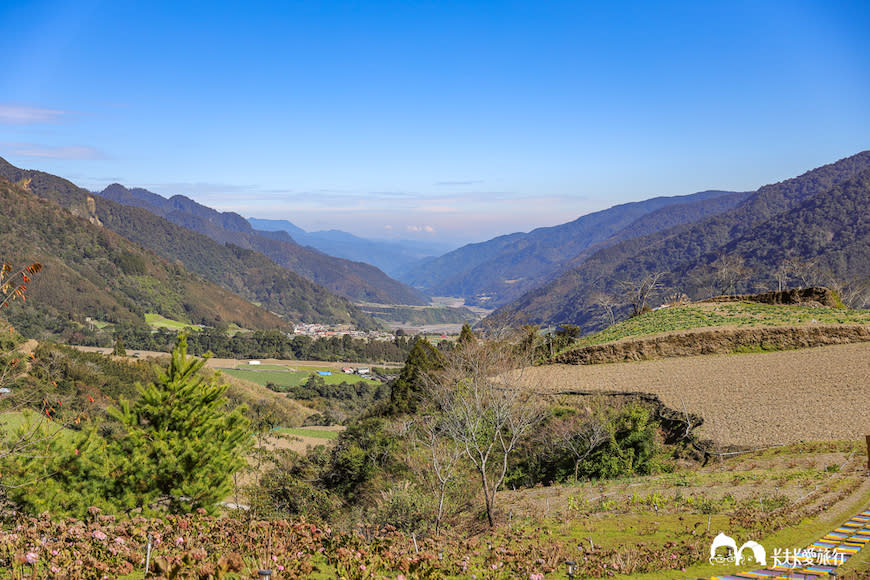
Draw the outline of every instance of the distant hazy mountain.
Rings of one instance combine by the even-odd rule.
[[[427,257],[439,256],[456,246],[441,243],[409,240],[383,240],[362,238],[349,233],[338,230],[307,232],[289,221],[254,218],[247,218],[253,228],[262,232],[286,232],[299,244],[312,247],[329,255],[372,264],[389,275],[394,277],[405,268]]]
[[[176,195],[168,199],[143,189],[129,189],[117,183],[107,187],[98,195],[125,205],[140,207],[175,224],[205,235],[221,243],[228,243],[261,253],[283,266],[310,280],[354,301],[390,304],[423,305],[428,302],[423,294],[389,277],[376,267],[369,264],[331,256],[311,248],[301,246],[290,236],[256,231],[242,216],[231,212],[219,212],[181,195]]]
[[[601,309],[593,302],[596,292],[618,296],[620,281],[636,281],[651,273],[664,272],[663,286],[671,292],[684,292],[693,298],[708,296],[716,285],[716,274],[722,270],[723,259],[739,265],[741,272],[738,281],[739,290],[752,291],[776,288],[777,271],[789,260],[795,264],[812,265],[817,277],[825,273],[841,281],[870,278],[870,172],[870,150],[782,182],[762,187],[733,209],[655,233],[629,238],[593,253],[549,283],[529,292],[496,313],[500,316],[518,317],[533,323],[574,323],[588,330],[601,326]],[[799,274],[793,272],[787,283],[800,284]]]
[[[28,302],[12,302],[3,314],[26,336],[39,338],[44,336],[67,337],[78,328],[86,328],[90,319],[103,322],[145,324],[144,314],[153,313],[188,323],[212,325],[235,323],[246,328],[291,330],[289,322],[190,272],[181,265],[169,262],[103,226],[96,212],[96,199],[84,196],[76,215],[51,201],[39,198],[29,189],[49,182],[42,176],[34,176],[35,184],[25,178],[14,184],[0,177],[0,201],[4,210],[0,215],[0,244],[4,249],[3,260],[19,267],[38,261],[43,264],[43,270],[29,285]]]
[[[685,196],[661,197],[621,205],[583,216],[566,224],[498,237],[486,242],[467,245],[438,258],[423,261],[399,273],[399,279],[432,295],[461,296],[470,304],[489,306],[503,305],[551,279],[590,248],[611,245],[624,238],[658,231],[734,207],[745,199],[749,194],[718,191],[707,191]]]
[[[60,205],[75,215],[97,221],[105,228],[139,244],[163,258],[277,314],[293,322],[316,322],[353,324],[361,328],[374,328],[376,324],[374,320],[360,311],[346,298],[339,297],[258,253],[229,243],[220,243],[207,236],[177,225],[143,208],[127,206],[91,193],[62,178],[44,172],[18,169],[0,158],[0,176],[14,182],[27,183],[28,191]],[[58,243],[62,244],[64,237],[61,229],[56,232]],[[210,303],[212,298],[203,297],[198,300],[205,304]],[[239,312],[245,312],[239,307],[234,307]],[[198,301],[189,302],[195,307]],[[252,326],[241,322],[240,326]]]

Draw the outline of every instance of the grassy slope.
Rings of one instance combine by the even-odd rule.
[[[752,302],[713,302],[709,303],[695,303],[656,310],[615,324],[604,330],[578,340],[567,350],[629,338],[635,338],[688,330],[721,327],[776,326],[800,326],[816,324],[870,324],[870,311],[841,309],[791,305],[771,305]]]

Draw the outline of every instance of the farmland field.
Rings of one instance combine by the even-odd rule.
[[[283,370],[278,370],[274,365],[270,365],[261,371],[261,367],[226,369],[222,369],[222,373],[238,378],[253,382],[265,386],[270,383],[283,387],[293,387],[298,386],[306,382],[310,376],[323,369],[308,367],[297,370],[292,370],[285,366]],[[351,383],[364,382],[374,384],[379,382],[356,375],[332,372],[334,374],[320,377],[328,384]]]
[[[870,343],[857,343],[778,352],[719,355],[592,365],[549,365],[527,369],[525,377],[531,388],[544,392],[570,391],[641,392],[658,394],[666,405],[677,410],[685,409],[704,418],[704,424],[697,434],[723,445],[758,446],[804,441],[845,440],[862,439],[870,430]]]

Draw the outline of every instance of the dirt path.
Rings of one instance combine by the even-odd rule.
[[[870,434],[870,342],[756,354],[734,354],[594,365],[550,365],[526,370],[535,388],[553,391],[569,389],[612,391],[638,391],[658,394],[666,405],[679,410],[685,405],[689,411],[704,417],[705,423],[698,434],[726,445],[758,446],[808,440],[863,439],[865,434]]]

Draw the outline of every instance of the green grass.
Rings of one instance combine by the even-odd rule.
[[[47,429],[47,434],[53,436],[56,434],[61,437],[72,437],[74,432],[67,429],[64,426],[54,422],[48,422],[44,416],[33,411],[20,411],[0,412],[0,437],[17,437],[16,433],[23,427],[29,430],[37,428],[41,428],[44,422]]]
[[[338,436],[338,432],[334,431],[300,428],[279,428],[274,431],[281,433],[299,436],[310,437],[331,440],[335,440]]]
[[[243,363],[236,366],[235,369],[239,370],[250,371],[257,371],[272,370],[287,371],[289,370],[286,365],[276,364],[269,364],[251,365],[247,363]]]
[[[166,318],[158,314],[146,313],[145,316],[146,323],[153,328],[165,328],[178,331],[192,326],[190,324],[177,321]]]
[[[305,383],[311,375],[316,373],[318,369],[314,368],[307,368],[303,371],[281,370],[275,370],[276,365],[259,365],[257,369],[269,367],[265,370],[257,370],[248,368],[224,369],[222,372],[231,376],[249,381],[265,386],[270,382],[283,387],[294,387]],[[365,382],[374,384],[379,382],[359,376],[333,372],[330,376],[320,377],[328,384],[352,383]],[[335,369],[322,369],[331,371]]]
[[[33,412],[28,413],[15,411],[17,412],[8,412],[0,413],[0,432],[7,434],[14,433],[17,429],[26,424],[30,420],[32,421],[35,416]]]
[[[870,311],[786,305],[774,305],[746,302],[698,303],[672,307],[646,313],[615,324],[602,331],[583,338],[574,343],[569,349],[611,342],[625,338],[650,336],[670,332],[729,326],[797,326],[815,324],[870,324]]]

